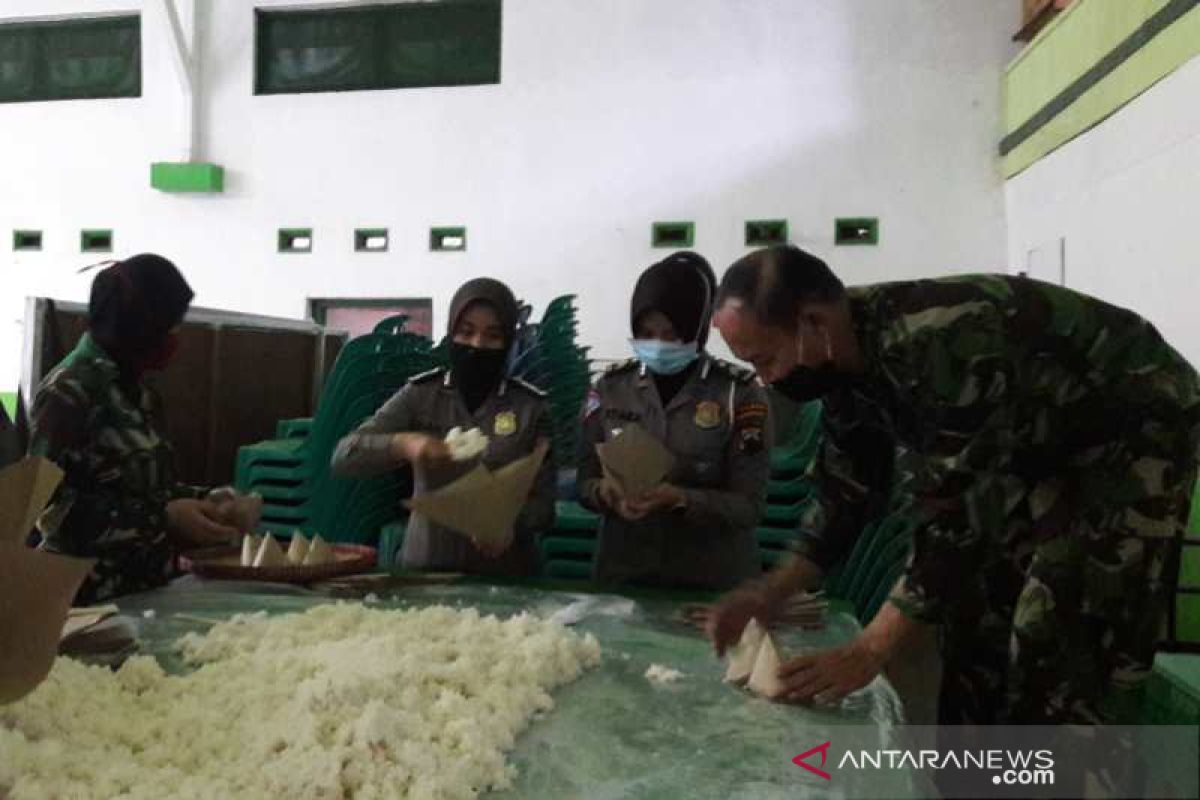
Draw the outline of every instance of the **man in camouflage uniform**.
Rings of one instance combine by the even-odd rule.
[[[1021,278],[980,275],[845,288],[822,261],[791,247],[759,251],[736,263],[724,278],[717,324],[735,353],[755,364],[763,378],[797,399],[825,398],[827,437],[815,468],[822,477],[822,520],[804,551],[827,566],[846,552],[882,486],[873,466],[890,460],[898,443],[917,458],[913,513],[920,519],[908,572],[890,601],[854,644],[828,653],[791,661],[782,668],[790,698],[837,697],[866,684],[899,648],[918,622],[941,624],[944,671],[939,714],[944,723],[1100,722],[1115,716],[1107,702],[1148,675],[1156,645],[1167,637],[1179,556],[1200,450],[1200,387],[1195,371],[1146,321],[1133,313],[1060,287]],[[721,648],[747,613],[769,613],[804,570],[800,559],[787,571],[726,601],[710,629]]]

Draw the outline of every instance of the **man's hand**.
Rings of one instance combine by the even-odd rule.
[[[718,656],[723,656],[728,648],[737,644],[751,619],[757,618],[765,628],[771,611],[766,594],[757,587],[745,587],[731,592],[722,597],[709,612],[706,628],[706,633],[712,642]]]
[[[849,644],[823,652],[791,659],[780,666],[779,676],[785,687],[779,699],[801,702],[836,703],[849,694],[869,684],[884,668],[892,658],[923,626],[903,614],[895,604],[886,602],[863,631]]]
[[[860,636],[851,643],[818,653],[793,658],[781,664],[778,675],[783,684],[783,690],[775,699],[801,703],[836,704],[848,695],[868,685],[883,669],[884,661],[865,644]]]

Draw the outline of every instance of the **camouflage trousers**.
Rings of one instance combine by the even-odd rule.
[[[1171,627],[1182,539],[1196,482],[1199,429],[1193,409],[1154,418],[1135,415],[1111,442],[1075,454],[1058,474],[1030,485],[1021,503],[1008,514],[977,558],[979,574],[962,578],[978,587],[976,612],[956,616],[942,628],[943,677],[938,718],[944,724],[1031,724],[1127,722],[1158,646],[1175,635]]]

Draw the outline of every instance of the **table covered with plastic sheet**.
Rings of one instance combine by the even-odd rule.
[[[899,700],[885,680],[879,679],[835,708],[820,709],[767,702],[722,681],[725,667],[699,631],[683,622],[681,600],[665,595],[623,596],[552,591],[532,586],[456,582],[387,589],[368,594],[365,601],[378,608],[475,607],[482,613],[503,616],[524,612],[555,618],[600,640],[603,664],[555,693],[555,709],[532,722],[509,757],[520,773],[514,788],[488,797],[604,800],[610,798],[753,798],[918,797],[927,795],[916,776],[897,771],[842,771],[828,779],[794,764],[792,758],[830,740],[839,748],[885,749],[897,741],[902,723]],[[206,630],[205,620],[221,620],[238,613],[284,614],[331,602],[363,602],[285,586],[223,582],[201,582],[188,579],[164,589],[121,599],[121,610],[139,627],[139,650],[156,656],[168,671],[185,669],[172,645],[183,633]],[[778,635],[783,653],[792,655],[849,641],[859,628],[851,616],[833,613],[821,631],[785,630]],[[683,673],[679,679],[664,684],[645,677],[652,664]]]

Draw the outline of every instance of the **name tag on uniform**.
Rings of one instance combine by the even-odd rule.
[[[721,421],[721,408],[719,404],[713,401],[702,401],[697,404],[694,419],[696,426],[702,429],[713,429],[720,425]]]
[[[504,411],[497,414],[494,420],[494,434],[497,436],[509,436],[515,434],[518,429],[516,413],[512,411]]]

